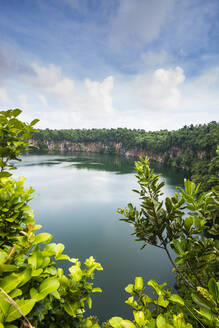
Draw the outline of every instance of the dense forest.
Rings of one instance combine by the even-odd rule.
[[[144,152],[151,157],[151,160],[157,160],[159,157],[159,161],[166,165],[186,170],[195,182],[201,181],[203,189],[207,190],[217,182],[217,169],[218,157],[216,154],[217,145],[219,144],[219,123],[214,121],[207,124],[203,124],[186,126],[178,130],[168,131],[169,130],[151,131],[146,131],[142,129],[129,129],[125,128],[109,129],[73,129],[51,130],[49,129],[41,130],[37,133],[33,133],[32,140],[39,148],[33,148],[32,152],[48,152],[50,143],[56,144],[53,150],[60,151],[60,144],[64,142],[64,150],[69,152],[69,144],[82,144],[97,143],[100,145],[97,151],[102,152],[126,154],[126,151],[136,149],[140,154]],[[122,145],[119,152],[117,144]]]

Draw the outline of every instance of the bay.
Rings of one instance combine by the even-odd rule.
[[[117,214],[117,209],[124,207],[130,202],[138,205],[138,195],[131,190],[138,189],[134,169],[134,160],[111,155],[84,153],[76,153],[69,155],[58,154],[54,155],[36,155],[24,156],[18,166],[15,176],[26,176],[26,186],[32,186],[35,190],[35,195],[31,203],[34,210],[37,223],[43,225],[41,231],[50,232],[54,237],[53,241],[64,243],[65,247],[65,253],[72,257],[77,258],[82,262],[89,256],[93,256],[105,269],[95,274],[94,286],[102,287],[103,293],[93,296],[93,307],[89,314],[97,316],[103,322],[113,316],[121,316],[128,319],[132,319],[131,309],[123,302],[130,296],[123,290],[127,285],[133,282],[136,276],[142,276],[145,283],[150,279],[154,279],[159,283],[165,282],[173,288],[175,281],[171,266],[165,254],[162,250],[149,246],[140,251],[141,243],[135,242],[135,238],[130,234],[134,231],[131,226],[121,221],[121,215]],[[176,186],[182,186],[184,175],[168,168],[154,166],[155,172],[163,174],[161,179],[165,181],[164,196],[172,196],[176,190]]]

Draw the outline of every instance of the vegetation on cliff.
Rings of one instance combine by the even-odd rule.
[[[140,154],[149,155],[152,160],[160,160],[163,164],[186,170],[195,182],[203,182],[200,190],[207,190],[212,187],[215,183],[212,179],[213,174],[217,180],[218,179],[216,163],[218,160],[218,154],[216,154],[216,149],[219,142],[219,124],[216,122],[211,122],[207,124],[192,126],[185,126],[181,129],[173,131],[164,130],[151,132],[149,131],[123,128],[113,129],[92,129],[48,130],[50,129],[41,130],[37,133],[33,133],[32,140],[38,145],[39,149],[33,152],[48,152],[48,144],[55,143],[53,149],[59,151],[62,142],[62,151],[68,151],[74,149],[70,144],[77,144],[76,150],[84,149],[81,145],[87,145],[91,143],[99,143],[103,146],[98,146],[98,151],[103,152],[125,154],[127,151],[134,150],[133,154]],[[120,147],[116,147],[119,143]]]
[[[102,270],[101,265],[95,261],[93,257],[86,259],[83,269],[79,260],[70,258],[63,253],[64,245],[51,243],[52,236],[48,233],[35,233],[42,227],[35,223],[33,212],[29,204],[33,192],[32,188],[24,189],[24,177],[16,180],[11,177],[11,165],[10,160],[19,160],[19,155],[25,146],[37,120],[32,121],[29,125],[17,120],[20,110],[16,109],[0,112],[0,272],[0,328],[33,327],[64,327],[99,328],[98,319],[93,317],[86,318],[86,306],[92,307],[91,293],[101,292],[100,288],[93,287],[94,270]],[[163,184],[150,168],[148,160],[141,158],[136,164],[137,177],[140,190],[136,190],[140,198],[139,210],[129,203],[127,209],[121,209],[120,213],[124,216],[124,220],[133,225],[134,233],[139,241],[143,242],[143,247],[150,244],[163,249],[167,254],[177,275],[180,295],[172,293],[171,288],[165,288],[165,284],[159,285],[152,279],[146,284],[154,289],[154,298],[148,297],[142,277],[136,277],[134,283],[127,286],[126,291],[130,296],[126,302],[133,308],[133,321],[127,320],[120,317],[113,317],[103,324],[103,328],[166,328],[219,327],[219,289],[218,274],[216,267],[218,263],[219,249],[218,240],[204,236],[204,232],[208,231],[212,235],[218,235],[218,226],[216,221],[218,217],[218,190],[215,186],[210,192],[198,194],[199,187],[189,180],[185,180],[185,188],[171,198],[161,199]],[[58,265],[58,261],[68,261],[70,266],[68,275]],[[177,257],[173,259],[168,250],[170,244]]]

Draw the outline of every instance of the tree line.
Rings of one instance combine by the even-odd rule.
[[[32,152],[48,152],[47,142],[59,143],[65,141],[73,143],[79,143],[88,144],[92,142],[97,143],[101,143],[109,146],[107,152],[116,154],[115,143],[121,143],[124,150],[137,149],[149,152],[156,155],[161,155],[163,164],[174,167],[186,170],[195,182],[202,180],[205,190],[209,189],[216,182],[211,180],[214,175],[217,180],[217,157],[216,150],[219,143],[219,123],[214,121],[207,124],[203,124],[186,126],[180,129],[171,131],[166,130],[154,131],[146,131],[142,129],[129,129],[125,128],[109,129],[67,129],[53,130],[49,129],[41,130],[37,133],[32,133],[32,139],[36,141],[39,149],[33,149]],[[106,152],[106,148],[99,151]]]

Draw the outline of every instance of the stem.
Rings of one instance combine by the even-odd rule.
[[[20,309],[14,300],[0,287],[0,292],[4,295],[3,297],[0,293],[0,297],[4,298],[3,299],[14,307],[15,307],[18,312],[19,312],[26,322],[27,326],[30,328],[34,328],[31,324],[30,322]]]
[[[195,319],[195,321],[196,319],[198,323],[199,322],[200,323],[202,327],[206,328],[203,324],[194,314],[188,306],[186,304],[186,309],[190,312]]]
[[[195,289],[197,288],[191,284],[186,278],[183,274],[177,267],[174,262],[168,250],[165,240],[164,240],[162,235],[158,234],[158,236],[161,241],[163,245],[164,246],[160,248],[163,248],[165,250],[171,263],[175,269],[176,271],[186,283],[190,288]],[[153,211],[154,217],[156,221],[157,225],[158,223],[157,216],[156,212],[154,208],[154,203],[153,205]],[[152,194],[149,186],[148,189],[151,198],[152,198]]]
[[[7,257],[5,258],[4,262],[5,264],[12,255],[13,255],[16,250],[17,246],[15,245],[14,245],[11,250]]]
[[[166,249],[162,246],[158,245],[152,245],[161,249],[165,249],[164,250]]]
[[[189,287],[196,290],[196,287],[191,284],[186,278],[183,274],[177,267],[174,262],[168,250],[167,245],[164,239],[163,238],[162,234],[159,234],[158,232],[158,236],[163,246],[162,248],[165,250],[171,263],[175,269],[176,271],[181,277]],[[157,214],[154,207],[154,203],[153,205],[153,214],[157,225],[158,225],[158,221]],[[153,198],[152,193],[150,186],[148,186],[148,191],[151,199]]]
[[[177,272],[186,283],[189,287],[196,290],[195,286],[192,285],[185,277],[182,272],[178,269],[173,260],[170,254],[166,245],[167,244],[164,244],[164,248],[166,252],[171,263]]]

